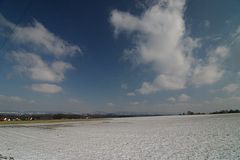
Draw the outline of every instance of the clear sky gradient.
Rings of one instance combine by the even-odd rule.
[[[62,0],[54,1],[33,1],[29,0],[17,1],[0,0],[0,112],[18,111],[23,112],[76,112],[80,113],[93,112],[139,112],[162,113],[180,113],[189,110],[197,112],[207,112],[224,109],[240,109],[240,52],[240,19],[240,1],[236,0],[227,1],[223,0],[131,0],[114,1],[110,0],[100,1],[75,0],[69,1]]]

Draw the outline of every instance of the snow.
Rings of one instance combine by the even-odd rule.
[[[9,157],[14,157],[15,160],[58,160],[62,159],[67,160],[129,160],[154,160],[181,159],[185,160],[190,159],[198,159],[202,160],[209,159],[232,159],[240,159],[240,114],[229,114],[225,115],[210,115],[188,116],[173,116],[151,117],[128,118],[110,119],[101,120],[97,121],[79,122],[49,125],[44,124],[5,126],[0,126],[0,154]]]

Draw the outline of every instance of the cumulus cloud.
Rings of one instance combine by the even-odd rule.
[[[232,93],[238,90],[239,89],[239,85],[237,84],[232,83],[230,84],[229,84],[223,87],[222,90],[223,92]]]
[[[132,53],[137,54],[140,63],[145,64],[151,64],[153,69],[158,75],[153,82],[144,82],[142,86],[138,91],[142,94],[154,93],[160,90],[176,90],[185,88],[186,83],[189,72],[191,65],[192,58],[190,54],[193,49],[198,46],[197,41],[193,39],[185,34],[185,26],[183,18],[183,14],[185,1],[184,0],[176,1],[170,0],[167,5],[163,6],[159,3],[149,8],[139,17],[129,14],[131,13],[122,12],[117,10],[113,10],[111,14],[111,22],[115,29],[115,34],[125,31],[131,33],[137,33],[134,43],[135,43],[135,47],[131,49]]]
[[[165,74],[160,74],[162,75],[157,76],[153,82],[152,83],[146,82],[143,83],[140,89],[137,90],[139,93],[144,94],[154,93],[160,90],[164,90],[162,89],[169,90],[177,90],[185,88],[185,83],[183,79],[177,79],[178,77],[163,75]]]
[[[219,46],[214,50],[209,52],[209,56],[206,63],[200,63],[194,68],[192,78],[192,83],[196,86],[198,86],[212,84],[220,80],[222,77],[224,73],[224,69],[221,65],[222,63],[227,57],[229,53],[229,49],[227,47],[223,46]]]
[[[176,98],[172,97],[170,97],[166,100],[172,103],[176,101]]]
[[[77,45],[72,44],[61,38],[47,29],[43,24],[34,19],[33,22],[25,25],[17,25],[12,22],[8,20],[0,13],[0,36],[5,38],[9,38],[9,42],[12,46],[12,49],[8,49],[7,53],[8,52],[7,56],[11,61],[15,63],[13,67],[16,72],[32,80],[37,81],[42,81],[56,83],[60,82],[64,80],[66,71],[73,69],[73,66],[69,63],[59,60],[63,56],[71,56],[77,53],[82,53],[80,47]],[[61,87],[54,84],[34,84],[31,86],[32,90],[45,93],[57,93],[62,91]],[[46,53],[53,56],[51,58],[45,59],[41,53]]]
[[[60,86],[53,84],[44,83],[42,84],[32,84],[31,88],[33,91],[52,94],[58,93],[62,91],[62,88]]]
[[[189,96],[185,94],[181,94],[178,98],[178,101],[181,102],[188,102],[190,100],[190,96]]]
[[[123,32],[133,35],[133,47],[126,50],[128,56],[134,58],[134,63],[150,65],[156,74],[156,78],[151,82],[145,81],[137,91],[141,94],[148,94],[157,92],[161,90],[178,90],[186,88],[186,86],[192,83],[197,86],[203,85],[212,84],[219,80],[222,76],[224,72],[223,71],[218,63],[225,59],[227,51],[227,47],[219,47],[215,50],[214,55],[207,58],[207,62],[203,63],[197,59],[192,54],[193,50],[201,46],[199,39],[195,39],[188,35],[184,20],[185,0],[160,0],[152,5],[151,5],[138,17],[127,12],[123,12],[115,9],[111,12],[110,21],[114,28],[115,36]]]
[[[45,53],[51,54],[58,57],[60,56],[67,55],[72,55],[76,53],[80,53],[81,51],[80,47],[76,45],[71,44],[57,36],[53,33],[48,30],[45,26],[36,20],[34,20],[31,24],[24,26],[19,26],[15,27],[15,24],[11,22],[6,19],[0,14],[0,31],[9,31],[7,32],[2,32],[2,34],[5,33],[13,32],[11,35],[11,39],[14,43],[26,45],[31,46],[31,48],[36,50],[40,50]]]
[[[61,61],[55,61],[49,64],[43,61],[43,59],[39,56],[35,54],[31,53],[17,52],[15,51],[9,54],[8,53],[8,58],[15,62],[16,64],[14,67],[15,71],[33,80],[37,80],[53,82],[59,82],[65,79],[65,72],[68,70],[73,69],[73,66],[69,63],[68,63]]]

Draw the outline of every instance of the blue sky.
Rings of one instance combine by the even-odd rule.
[[[240,2],[236,0],[229,1],[219,0],[210,1],[206,0],[181,0],[177,1],[171,0],[150,0],[142,1],[138,0],[126,1],[49,1],[14,1],[0,0],[0,52],[1,56],[0,75],[0,111],[11,111],[68,112],[143,112],[166,113],[178,113],[190,110],[198,112],[206,112],[223,109],[240,109],[239,64],[240,29],[239,10]]]

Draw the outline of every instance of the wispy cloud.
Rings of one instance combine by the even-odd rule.
[[[127,92],[127,96],[133,96],[137,95],[133,92],[129,92],[128,94]]]
[[[31,105],[35,103],[36,102],[32,100],[28,100],[17,96],[12,96],[0,95],[0,104],[4,106],[10,106],[25,105]]]
[[[47,53],[53,55],[57,57],[67,55],[72,55],[76,53],[81,53],[81,50],[79,46],[71,44],[48,30],[46,27],[35,19],[34,20],[30,25],[20,26],[15,27],[14,23],[9,21],[6,19],[0,14],[0,30],[12,30],[13,32],[11,36],[11,39],[13,43],[21,44],[23,45],[27,45],[27,47],[36,50],[41,50],[41,52]],[[9,32],[4,32],[7,33]]]
[[[224,73],[224,69],[221,65],[224,60],[226,59],[229,54],[229,50],[227,47],[223,46],[219,46],[214,50],[209,52],[209,56],[208,57],[207,62],[203,63],[198,63],[194,69],[193,68],[192,83],[196,86],[198,86],[212,84],[220,80],[222,77]]]
[[[178,98],[178,101],[181,102],[188,102],[190,100],[190,96],[189,96],[185,94],[181,94]]]
[[[130,105],[139,105],[141,103],[138,101],[133,101],[135,102],[130,102]]]
[[[239,85],[234,83],[230,83],[232,84],[229,84],[223,87],[222,90],[223,92],[232,93],[238,90],[239,89]]]
[[[15,62],[14,68],[16,72],[21,74],[33,80],[44,81],[55,82],[59,82],[65,79],[65,72],[68,70],[73,69],[73,66],[69,63],[68,63],[61,61],[55,61],[49,64],[45,62],[44,61],[41,57],[33,53],[19,52],[15,51],[9,54],[8,53],[8,58]]]
[[[82,101],[77,98],[69,98],[68,101],[70,105],[81,105],[82,103],[80,102]]]
[[[121,84],[121,88],[125,90],[129,89],[128,88],[127,84],[123,83],[125,84]]]
[[[62,88],[60,86],[53,84],[44,83],[42,84],[32,84],[31,88],[33,91],[52,94],[58,93],[62,91]]]
[[[186,94],[183,94],[179,95],[179,96],[175,98],[176,97],[169,97],[167,100],[168,102],[173,103],[185,103],[190,101],[191,97]]]
[[[114,106],[115,104],[111,102],[109,102],[108,101],[107,106]]]
[[[176,98],[172,97],[169,97],[167,100],[167,101],[172,103],[176,101]]]
[[[209,28],[211,23],[210,22],[209,20],[205,20],[204,22],[204,26],[205,28]]]

